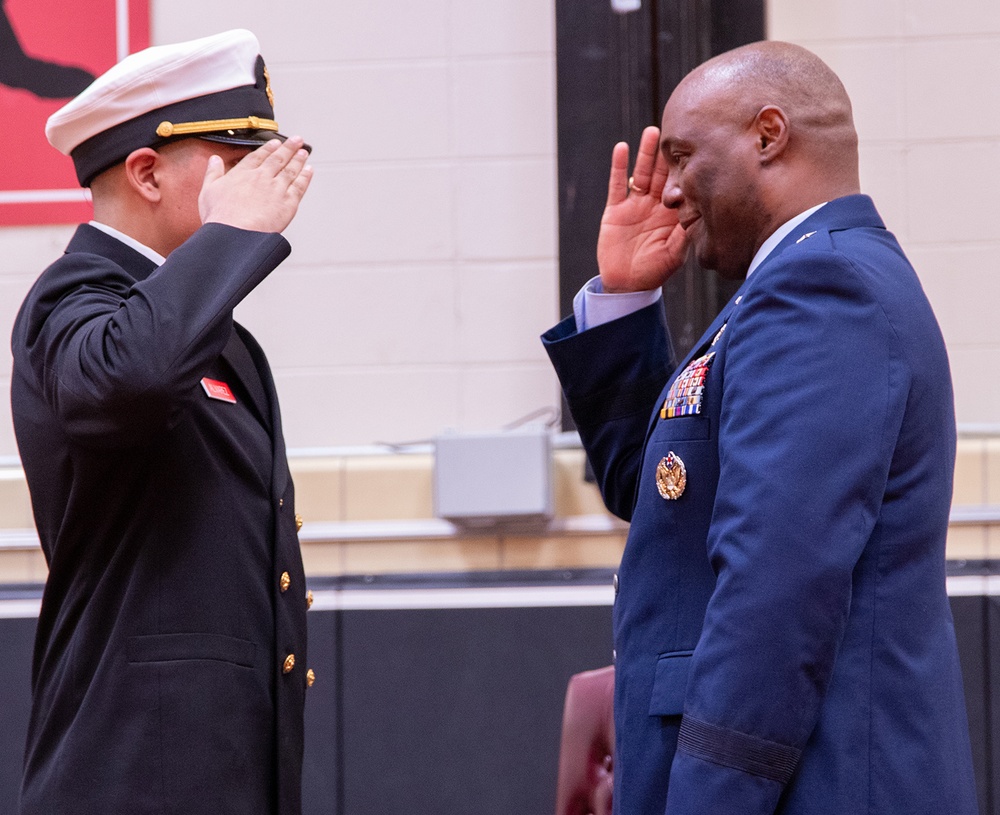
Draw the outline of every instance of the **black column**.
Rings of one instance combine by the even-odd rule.
[[[664,103],[681,78],[707,58],[738,45],[764,38],[764,8],[762,0],[645,0],[638,11],[620,15],[612,12],[610,0],[556,0],[559,205],[560,305],[562,315],[571,313],[573,296],[596,271],[596,241],[605,200],[611,150],[616,141],[627,140],[634,147],[644,126],[658,124]],[[683,354],[690,348],[735,290],[736,285],[703,271],[691,260],[665,287],[668,320],[678,352]]]

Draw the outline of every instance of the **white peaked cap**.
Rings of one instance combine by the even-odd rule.
[[[45,136],[58,151],[73,157],[81,183],[87,185],[96,174],[125,159],[130,152],[143,146],[154,146],[169,139],[193,135],[231,143],[259,145],[264,140],[281,136],[273,119],[273,97],[256,36],[248,30],[238,29],[187,42],[151,47],[124,58],[48,119]]]

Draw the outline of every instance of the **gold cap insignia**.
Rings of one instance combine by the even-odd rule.
[[[269,74],[268,69],[264,66],[263,75],[264,76],[266,85],[265,90],[267,97],[273,110],[274,107],[274,97]]]
[[[656,470],[656,485],[661,496],[666,500],[676,500],[684,493],[687,481],[686,467],[680,457],[671,451],[658,464]]]
[[[175,136],[209,133],[227,130],[249,129],[273,131],[277,133],[279,126],[274,120],[264,119],[254,116],[238,119],[209,120],[193,122],[175,123],[168,121],[161,122],[156,129],[156,134],[162,138],[169,138]]]

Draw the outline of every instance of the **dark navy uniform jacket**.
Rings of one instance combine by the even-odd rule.
[[[571,317],[544,337],[610,510],[631,522],[614,609],[616,750],[614,807],[622,815],[764,814],[803,815],[972,815],[977,811],[961,677],[945,582],[945,541],[952,490],[955,428],[948,360],[939,328],[912,267],[866,196],[831,201],[796,228],[747,280],[687,358],[675,367],[660,305],[579,333]],[[660,496],[656,468],[673,453],[667,486],[678,483],[676,458],[686,466],[686,487],[675,500]],[[694,388],[671,387],[679,377]]]
[[[306,657],[306,593],[289,476],[274,385],[264,355],[250,334],[233,322],[232,308],[290,253],[285,238],[209,223],[160,265],[89,225],[79,227],[65,254],[42,274],[23,303],[13,331],[12,407],[16,435],[49,572],[39,619],[33,665],[33,695],[21,803],[23,815],[107,815],[111,813],[298,813],[300,809]],[[202,378],[226,384],[236,402],[208,397]]]

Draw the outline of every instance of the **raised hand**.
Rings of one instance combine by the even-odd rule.
[[[659,150],[659,128],[647,127],[642,133],[632,178],[628,178],[629,146],[622,141],[613,148],[607,203],[602,219],[597,250],[599,268],[604,290],[612,293],[657,289],[683,264],[687,251],[687,239],[674,211],[662,205],[661,197],[667,174],[666,164]]]
[[[268,232],[280,232],[286,228],[293,218],[312,178],[313,170],[306,162],[309,154],[303,147],[303,140],[295,135],[282,142],[276,139],[271,140],[247,155],[227,173],[223,161],[217,156],[212,156],[208,163],[204,182],[199,197],[199,211],[203,223],[217,222],[249,230]]]

